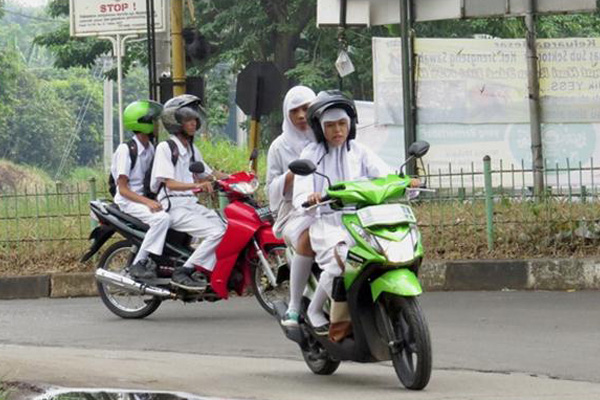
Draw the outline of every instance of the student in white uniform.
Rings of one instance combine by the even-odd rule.
[[[300,158],[312,160],[317,167],[317,171],[329,177],[332,184],[343,181],[351,181],[360,178],[373,178],[387,175],[392,169],[369,149],[353,140],[356,135],[357,114],[354,102],[338,91],[321,92],[311,104],[308,111],[308,119],[318,142],[310,145],[302,152]],[[311,210],[310,215],[312,219],[309,231],[311,245],[316,254],[315,259],[323,271],[313,298],[307,312],[309,322],[318,335],[328,335],[329,324],[323,310],[323,306],[327,298],[332,293],[333,279],[342,274],[348,250],[356,243],[341,223],[341,212],[332,210],[328,205]],[[316,174],[306,176],[295,176],[293,204],[298,207],[307,200],[311,204],[319,203],[328,186],[326,179]]]
[[[148,136],[154,132],[154,124],[160,115],[162,108],[161,104],[151,101],[135,101],[127,106],[123,114],[123,122],[126,129],[134,132],[133,142],[120,144],[112,157],[111,173],[116,185],[116,193],[113,201],[119,206],[120,210],[148,224],[149,228],[129,270],[130,275],[135,278],[144,280],[156,278],[156,267],[154,262],[149,258],[149,254],[161,255],[169,225],[169,216],[163,209],[162,205],[156,201],[144,196],[143,184],[146,173],[151,166],[154,155],[154,147]],[[132,168],[132,153],[137,154]]]
[[[213,176],[219,180],[228,176],[205,165],[205,171],[200,178],[189,171],[189,167],[192,162],[203,162],[202,155],[193,142],[195,132],[200,128],[203,111],[198,97],[186,94],[178,96],[166,102],[161,117],[164,126],[172,135],[170,139],[176,146],[177,158],[176,163],[173,162],[173,153],[168,142],[164,141],[157,146],[151,181],[152,190],[158,193],[157,197],[170,216],[170,227],[175,230],[185,232],[197,239],[204,239],[182,267],[176,269],[172,275],[171,284],[187,290],[203,290],[207,287],[208,278],[215,266],[216,260],[215,250],[224,234],[226,225],[216,212],[199,204],[193,190],[212,192],[212,183],[207,179]],[[200,270],[200,274],[194,272]]]
[[[295,252],[290,268],[290,301],[285,315],[280,324],[286,326],[297,326],[302,295],[308,280],[314,257],[308,237],[307,225],[290,223],[294,215],[294,208],[292,202],[294,175],[288,167],[291,162],[299,158],[302,151],[305,147],[315,142],[315,137],[306,117],[309,103],[316,97],[314,92],[306,86],[295,86],[288,91],[283,101],[283,113],[282,134],[275,139],[269,148],[267,160],[267,183],[266,187],[269,198],[270,207],[277,217],[274,229],[277,236],[284,237],[286,241],[294,246]]]

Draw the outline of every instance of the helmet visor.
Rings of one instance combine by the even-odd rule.
[[[152,123],[157,119],[158,119],[161,113],[163,108],[161,104],[157,102],[152,101],[148,101],[148,109],[146,112],[146,114],[138,119],[138,122],[143,123]]]

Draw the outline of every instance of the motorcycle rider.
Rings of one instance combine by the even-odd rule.
[[[307,225],[292,223],[294,208],[292,202],[294,175],[288,168],[289,163],[299,158],[301,152],[308,145],[315,142],[315,136],[308,123],[306,116],[308,105],[316,96],[312,90],[305,86],[295,86],[288,91],[283,101],[283,113],[282,134],[274,140],[269,149],[267,160],[267,182],[266,186],[271,210],[276,214],[277,218],[274,228],[276,235],[283,237],[296,249],[290,268],[290,301],[286,312],[281,322],[283,326],[297,326],[302,295],[310,274],[311,267],[314,259],[314,253],[310,247]]]
[[[169,225],[169,216],[163,209],[162,205],[156,201],[144,196],[143,184],[146,173],[151,166],[154,155],[154,147],[149,136],[154,132],[155,122],[160,115],[162,107],[159,103],[148,100],[134,101],[126,107],[123,113],[123,122],[126,129],[134,131],[133,143],[121,143],[113,155],[111,169],[111,174],[116,184],[116,190],[114,201],[122,211],[148,224],[149,228],[136,255],[129,272],[132,277],[145,280],[156,278],[156,267],[154,262],[149,258],[149,254],[161,255]],[[134,161],[132,160],[131,151],[138,155]],[[129,146],[135,146],[132,150]]]
[[[206,288],[208,279],[216,263],[215,250],[225,232],[225,224],[216,212],[198,204],[194,191],[213,192],[212,184],[208,178],[213,177],[220,179],[227,178],[226,174],[213,170],[205,163],[205,171],[200,178],[189,171],[190,164],[195,161],[203,161],[201,153],[193,143],[194,135],[201,125],[204,114],[199,97],[187,94],[172,98],[165,103],[161,117],[164,126],[171,135],[171,145],[166,140],[157,146],[151,181],[152,190],[158,193],[158,199],[169,214],[171,229],[188,233],[194,238],[203,240],[182,267],[176,268],[172,275],[171,284],[187,290],[202,290]],[[203,274],[194,274],[197,269]],[[177,156],[173,157],[176,151]]]
[[[299,158],[312,160],[317,167],[317,172],[330,178],[332,186],[338,182],[355,180],[359,178],[372,178],[384,176],[391,172],[389,166],[368,148],[354,141],[356,135],[357,113],[354,102],[339,91],[320,92],[308,109],[308,119],[318,142],[307,146]],[[328,335],[329,323],[323,311],[323,304],[332,293],[333,279],[342,274],[348,250],[356,243],[341,223],[342,211],[334,211],[328,206],[322,206],[309,211],[306,218],[310,221],[309,235],[312,248],[316,254],[315,258],[322,271],[316,291],[307,311],[308,320],[317,335]],[[328,186],[326,178],[313,174],[306,176],[295,176],[293,202],[297,208],[307,201],[312,205],[319,203]]]

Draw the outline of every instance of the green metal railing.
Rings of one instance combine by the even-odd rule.
[[[506,166],[501,162],[486,158],[477,166],[474,162],[466,169],[449,165],[434,172],[429,165],[422,177],[436,193],[422,193],[413,205],[418,218],[428,254],[433,258],[513,258],[550,256],[595,255],[600,242],[600,206],[597,183],[600,176],[600,166],[596,167],[592,159],[585,167],[580,164],[546,165],[544,176],[547,189],[542,196],[534,196],[532,186],[533,172],[522,164]],[[60,183],[19,191],[0,191],[0,273],[2,265],[26,263],[22,260],[48,260],[50,253],[54,258],[57,253],[70,254],[72,261],[85,250],[89,233],[96,223],[90,218],[89,201],[98,197],[109,198],[106,183],[92,179],[88,182],[70,185]],[[207,206],[219,207],[218,197],[207,199]]]

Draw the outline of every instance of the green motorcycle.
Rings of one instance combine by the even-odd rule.
[[[352,326],[350,335],[334,342],[328,337],[315,334],[305,316],[307,306],[315,288],[320,270],[316,265],[307,289],[298,327],[282,327],[287,337],[299,344],[305,361],[313,373],[321,375],[329,375],[335,372],[341,361],[347,360],[364,363],[392,360],[395,371],[402,384],[408,389],[421,390],[428,384],[431,375],[432,361],[430,337],[426,319],[416,297],[423,292],[417,276],[424,252],[415,216],[407,201],[411,178],[401,173],[371,180],[337,183],[327,189],[327,194],[317,206],[328,204],[335,209],[343,210],[342,222],[357,243],[349,251],[343,276],[338,278],[337,287],[342,286]],[[315,164],[308,160],[297,160],[290,164],[290,170],[299,175],[308,175],[316,172]],[[422,157],[429,149],[429,143],[420,141],[412,144],[409,149],[409,160]],[[277,303],[276,308],[279,319],[285,312],[287,306],[283,303]],[[336,285],[334,285],[334,300],[336,296]]]

